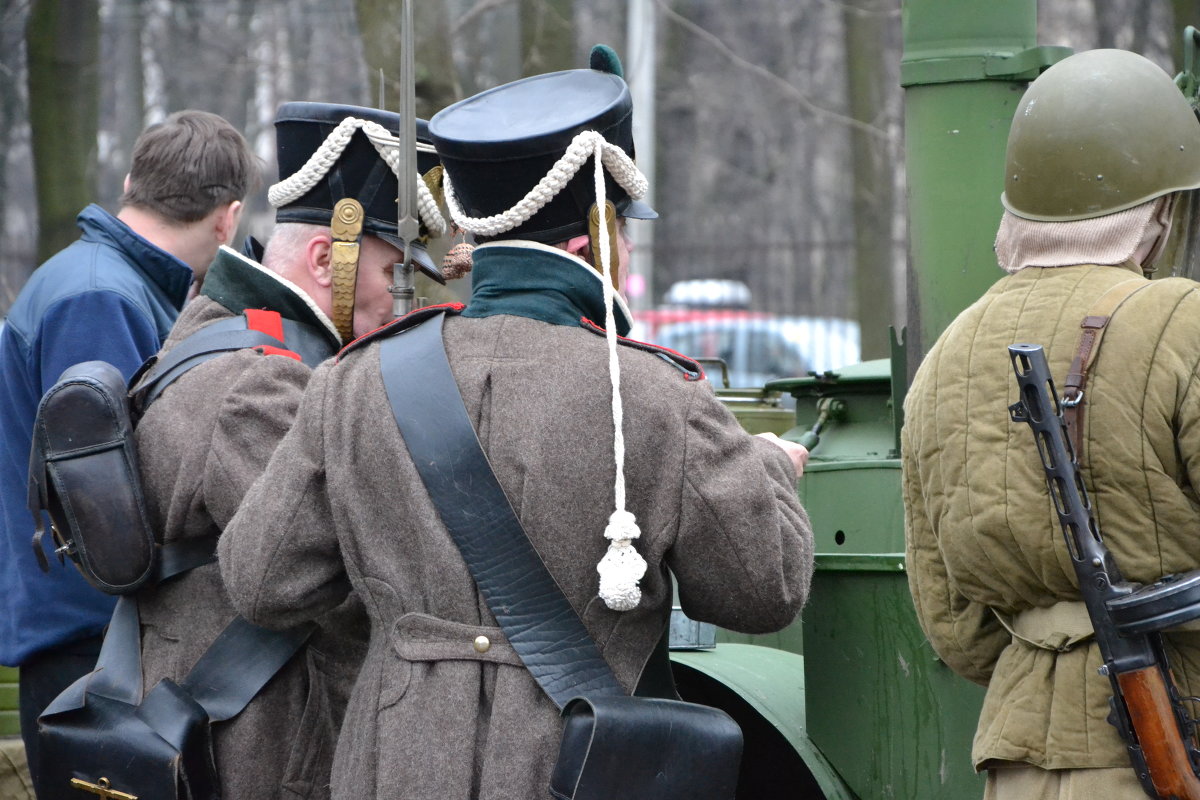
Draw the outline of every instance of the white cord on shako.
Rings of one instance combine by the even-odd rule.
[[[625,451],[614,311],[614,294],[610,258],[612,243],[601,210],[600,258],[605,267],[604,288],[606,341],[608,346],[614,428],[614,452],[616,471],[614,490],[615,511],[611,514],[604,534],[611,544],[596,568],[600,576],[599,595],[609,609],[628,612],[639,605],[641,594],[638,583],[648,566],[631,542],[641,535],[634,515],[625,509],[626,498],[624,469]],[[529,219],[565,187],[590,157],[595,156],[595,187],[597,209],[606,209],[605,167],[633,199],[641,199],[649,188],[646,178],[622,149],[607,142],[599,132],[589,130],[578,133],[563,155],[543,178],[521,201],[505,212],[484,218],[467,218],[455,196],[448,174],[444,178],[445,196],[453,221],[460,227],[477,235],[494,236],[517,227]]]
[[[296,201],[302,197],[323,179],[349,143],[355,131],[361,129],[388,166],[398,175],[400,158],[398,137],[376,122],[347,116],[327,137],[320,147],[298,171],[291,176],[271,186],[268,191],[268,199],[272,206],[277,208]],[[434,197],[423,179],[417,175],[418,215],[432,236],[441,236],[446,233],[447,224]],[[417,142],[417,150],[432,150],[432,146]]]

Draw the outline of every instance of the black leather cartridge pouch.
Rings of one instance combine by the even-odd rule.
[[[126,384],[119,370],[104,361],[89,361],[69,367],[41,399],[35,418],[30,459],[28,504],[38,526],[32,544],[43,571],[49,568],[42,542],[44,511],[50,517],[57,556],[68,556],[90,583],[107,594],[128,594],[137,590],[154,574],[157,550],[147,512],[140,478]]]

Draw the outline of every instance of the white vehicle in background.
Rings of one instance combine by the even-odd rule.
[[[724,313],[717,317],[706,318],[698,311],[697,318],[660,325],[654,333],[652,341],[693,358],[723,360],[728,368],[729,386],[733,388],[762,388],[768,381],[830,371],[860,362],[860,335],[857,321],[838,318],[797,316],[777,317],[750,312]],[[713,380],[719,384],[721,379],[713,375]]]

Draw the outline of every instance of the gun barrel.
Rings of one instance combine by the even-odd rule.
[[[1080,477],[1062,415],[1062,409],[1041,345],[1015,344],[1008,347],[1020,390],[1020,401],[1012,408],[1014,420],[1027,422],[1033,429],[1039,452],[1046,474],[1048,486],[1073,559],[1094,568],[1111,568],[1111,562],[1096,523],[1086,489]],[[1107,574],[1106,580],[1110,585],[1121,581],[1120,574]]]

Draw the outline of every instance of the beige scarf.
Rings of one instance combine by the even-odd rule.
[[[1115,265],[1128,261],[1135,253],[1156,213],[1164,224],[1169,224],[1172,204],[1159,198],[1119,212],[1085,220],[1065,222],[1046,222],[1027,220],[1005,210],[995,242],[995,250],[1000,268],[1011,274],[1027,267],[1056,267],[1082,264]],[[1146,261],[1153,263],[1156,251]]]

